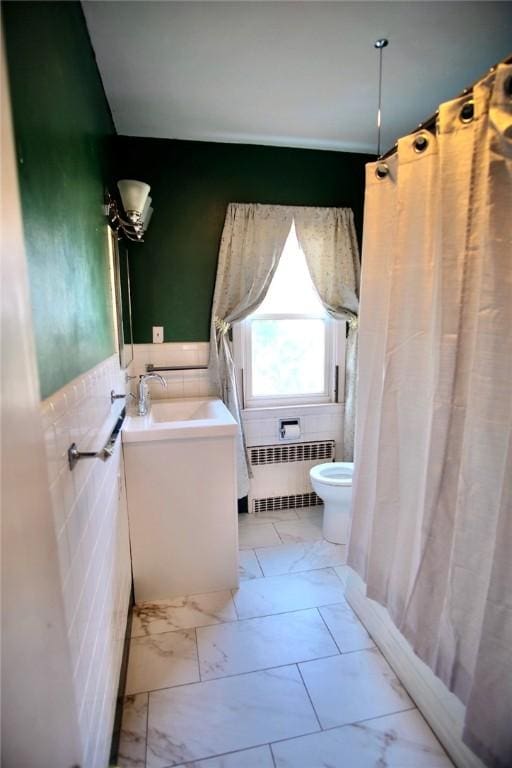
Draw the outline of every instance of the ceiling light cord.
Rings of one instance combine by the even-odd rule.
[[[379,73],[378,96],[377,123],[377,157],[379,157],[381,153],[381,114],[382,92],[382,78],[383,56],[383,49],[388,46],[389,41],[385,38],[382,38],[375,41],[374,46],[379,52]]]

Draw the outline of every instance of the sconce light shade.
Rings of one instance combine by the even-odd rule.
[[[143,242],[143,236],[149,224],[153,210],[151,206],[152,199],[149,195],[150,185],[136,180],[121,180],[117,182],[124,212],[119,210],[118,205],[115,199],[106,191],[104,211],[110,227],[119,237],[123,236],[133,242]]]
[[[120,193],[123,206],[127,215],[130,220],[136,220],[140,218],[150,191],[150,186],[146,183],[134,180],[120,180],[117,184]]]
[[[145,218],[143,221],[143,232],[145,232],[146,231],[152,216],[153,212],[153,208],[149,207],[146,214]]]
[[[145,221],[152,201],[152,197],[148,196],[144,205],[140,218],[142,223]]]

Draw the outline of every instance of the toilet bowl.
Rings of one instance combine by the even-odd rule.
[[[353,463],[345,462],[330,462],[317,465],[311,468],[310,477],[313,489],[324,503],[323,530],[323,537],[332,543],[345,544],[348,540],[352,494]]]

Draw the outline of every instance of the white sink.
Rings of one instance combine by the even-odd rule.
[[[235,434],[237,428],[234,418],[221,400],[214,398],[191,398],[179,400],[157,400],[153,402],[147,415],[141,416],[130,414],[125,420],[123,427],[123,443],[161,440],[168,440],[207,437],[214,437]]]
[[[194,420],[202,419],[215,420],[218,415],[214,404],[220,401],[212,400],[197,400],[172,401],[157,401],[152,404],[150,412],[150,416],[153,421],[157,423]]]

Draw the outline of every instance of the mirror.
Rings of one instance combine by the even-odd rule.
[[[130,284],[129,253],[125,243],[119,241],[118,235],[109,228],[112,259],[113,285],[116,314],[116,331],[121,369],[126,369],[133,360],[133,344],[132,321]]]

